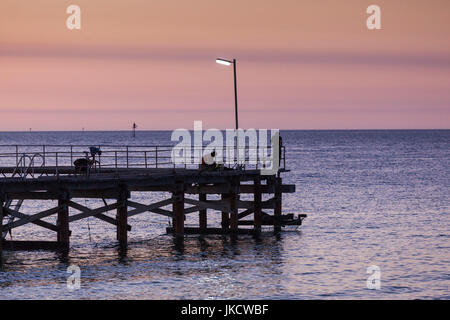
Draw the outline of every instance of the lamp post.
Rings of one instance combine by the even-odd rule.
[[[234,81],[234,85],[235,105],[235,119],[236,139],[236,154],[238,167],[239,169],[239,148],[238,127],[239,129],[238,120],[238,111],[237,90],[237,86],[236,65],[236,59],[230,60],[220,58],[216,58],[216,63],[227,66],[233,65]]]

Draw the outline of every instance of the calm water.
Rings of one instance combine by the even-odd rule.
[[[182,298],[205,299],[301,299],[310,298],[329,299],[364,298],[399,299],[422,298],[450,298],[450,210],[449,206],[450,184],[450,130],[439,131],[282,131],[284,143],[288,148],[287,165],[292,171],[284,176],[284,182],[296,184],[297,193],[285,195],[283,204],[284,212],[305,213],[309,215],[300,229],[275,236],[269,232],[256,239],[241,235],[235,242],[223,236],[187,236],[183,247],[176,246],[170,236],[164,234],[168,218],[149,213],[135,216],[129,219],[133,229],[129,234],[130,244],[126,255],[121,254],[115,244],[114,227],[93,218],[72,223],[71,251],[67,258],[52,252],[4,252],[4,266],[0,273],[0,299],[174,299]],[[170,132],[139,132],[135,140],[126,132],[93,132],[37,133],[0,133],[0,144],[71,144],[155,144],[169,144]],[[49,233],[41,228],[28,226],[13,230],[13,239],[49,239]],[[72,292],[66,288],[67,268],[71,263],[81,267],[81,289]],[[381,270],[381,290],[370,290],[366,288],[367,266],[378,265]],[[35,212],[42,207],[42,203],[24,202],[23,211]],[[163,194],[145,198],[136,193],[133,198],[148,201],[167,196]],[[86,201],[93,208],[101,204],[95,201]],[[196,223],[196,217],[188,217],[187,224]],[[218,214],[209,219],[218,222]]]

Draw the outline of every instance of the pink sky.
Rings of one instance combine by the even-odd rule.
[[[143,130],[192,128],[194,120],[204,120],[204,127],[232,128],[234,124],[233,68],[216,65],[215,57],[234,58],[238,59],[238,85],[240,125],[245,128],[318,129],[450,128],[450,2],[446,0],[423,1],[409,0],[384,1],[376,0],[305,0],[229,1],[199,0],[181,1],[95,0],[45,0],[37,2],[18,0],[1,0],[0,5],[0,131],[43,130],[128,130],[134,121]],[[382,30],[371,31],[366,28],[366,7],[377,3],[382,9]],[[81,7],[82,30],[69,31],[66,27],[66,7],[74,3]]]

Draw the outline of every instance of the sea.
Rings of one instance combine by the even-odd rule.
[[[268,228],[258,237],[240,235],[236,238],[220,235],[187,235],[181,245],[166,233],[169,218],[151,213],[145,213],[128,218],[133,230],[129,231],[129,247],[125,252],[117,246],[115,227],[93,217],[72,223],[71,247],[68,254],[49,251],[4,251],[0,271],[0,299],[290,299],[450,299],[450,130],[371,130],[309,131],[280,131],[286,151],[286,172],[281,174],[284,184],[295,184],[297,192],[283,195],[283,213],[307,214],[302,226],[275,234]],[[137,131],[135,137],[128,131],[80,132],[0,132],[0,145],[57,145],[61,144],[106,145],[171,145],[171,131]],[[28,225],[14,229],[7,239],[20,240],[55,240],[55,232],[33,225]],[[52,202],[26,200],[21,207],[22,212],[31,214],[52,206]],[[133,194],[133,200],[149,203],[168,196],[163,193],[142,194],[137,192]],[[211,211],[208,217],[210,225],[219,224],[220,212]],[[102,205],[101,201],[84,199],[79,203],[93,208]],[[194,214],[187,217],[186,224],[196,225],[199,217]],[[79,275],[79,286],[74,286],[73,277]]]

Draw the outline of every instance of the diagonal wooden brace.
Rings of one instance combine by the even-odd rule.
[[[197,206],[202,209],[211,209],[224,212],[231,212],[230,205],[224,201],[215,201],[211,200],[207,201],[201,201],[193,199],[185,198],[184,201],[189,204]]]
[[[26,224],[32,222],[36,221],[54,214],[58,212],[59,209],[61,209],[61,205],[57,207],[46,210],[43,211],[36,214],[24,217],[19,220],[13,222],[3,226],[4,229],[12,229]]]
[[[135,209],[128,212],[128,217],[145,212],[149,211],[160,214],[166,215],[170,217],[173,217],[173,215],[170,211],[166,210],[160,209],[159,208],[173,203],[174,202],[173,198],[169,198],[158,202],[147,205],[142,204],[132,201],[128,200],[128,205],[135,208]],[[155,210],[158,209],[160,210]]]
[[[40,220],[35,220],[37,221],[32,221],[32,223],[37,225],[48,229],[54,231],[58,231],[58,227],[56,225]],[[16,211],[12,209],[4,207],[3,210],[7,212],[10,215],[20,219],[28,217],[29,216],[25,214],[18,211]]]
[[[113,225],[117,226],[117,220],[104,214],[100,213],[96,214],[93,217],[109,223]],[[69,206],[80,211],[88,213],[96,209],[91,209],[82,205],[71,201],[70,203],[69,201]],[[129,231],[131,230],[131,226],[129,225],[127,225],[127,230]]]
[[[106,212],[117,208],[117,203],[114,203],[109,205],[94,209],[85,208],[88,210],[82,210],[83,212],[69,217],[69,222],[73,222],[78,220],[92,216],[95,216],[104,212]],[[79,209],[78,209],[80,205],[72,201],[68,201],[68,205],[76,209],[81,210]]]

